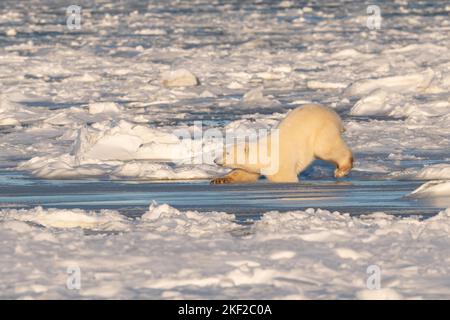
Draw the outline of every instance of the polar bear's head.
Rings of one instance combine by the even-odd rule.
[[[250,148],[249,143],[236,143],[228,147],[223,150],[223,154],[216,158],[214,162],[219,165],[230,168],[240,168],[242,169],[247,168],[250,163]]]
[[[236,143],[224,149],[223,154],[215,159],[214,162],[219,165],[229,168],[236,169],[241,169],[252,172],[259,172],[266,167],[270,165],[271,159],[267,159],[261,151],[262,150],[258,144],[259,143],[253,143],[245,142],[243,143]]]
[[[221,155],[213,161],[217,164],[228,168],[237,169],[242,169],[249,172],[258,173],[265,175],[271,175],[276,173],[279,169],[280,156],[279,139],[279,132],[275,130],[269,135],[263,136],[255,140],[245,139],[244,142],[235,142],[224,149]]]

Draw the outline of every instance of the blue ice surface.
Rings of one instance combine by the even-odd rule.
[[[108,209],[115,209],[128,216],[133,217],[142,215],[153,201],[161,204],[166,203],[181,210],[216,211],[234,213],[238,221],[258,219],[264,212],[275,210],[282,212],[312,208],[318,208],[356,215],[382,211],[382,212],[399,215],[420,215],[427,216],[436,214],[441,209],[450,205],[450,199],[420,200],[404,197],[424,182],[422,181],[372,180],[352,179],[330,180],[304,180],[298,183],[282,184],[274,184],[261,180],[256,184],[210,185],[207,180],[189,181],[154,181],[150,182],[95,180],[40,180],[19,172],[0,172],[0,207],[25,208],[39,206],[54,208],[79,208],[91,210]]]

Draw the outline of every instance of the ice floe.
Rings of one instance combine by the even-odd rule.
[[[176,70],[173,70],[164,72],[161,77],[162,77],[162,81],[165,86],[170,87],[184,87],[195,86],[199,84],[199,82],[196,76],[194,75],[189,71],[185,69],[180,69]]]

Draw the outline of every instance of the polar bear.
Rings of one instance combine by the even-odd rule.
[[[339,116],[334,110],[320,105],[309,104],[297,108],[288,113],[285,119],[280,122],[276,129],[277,139],[271,139],[273,134],[260,138],[255,142],[247,142],[235,143],[224,151],[214,162],[219,165],[234,169],[224,176],[213,179],[211,184],[238,183],[256,182],[262,174],[271,182],[286,183],[298,182],[298,175],[310,165],[316,158],[333,163],[337,167],[333,175],[337,178],[347,175],[353,166],[353,154],[340,135],[345,131]],[[259,151],[262,147],[269,149],[270,162],[261,163],[257,155],[256,161],[250,161],[251,154]],[[268,167],[273,168],[268,171]],[[278,158],[274,157],[276,153]]]

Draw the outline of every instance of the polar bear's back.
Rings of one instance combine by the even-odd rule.
[[[338,114],[333,109],[323,106],[315,104],[308,104],[299,107],[289,112],[285,119],[281,121],[278,127],[280,130],[284,128],[289,128],[289,130],[295,129],[295,131],[299,130],[308,132],[312,132],[325,126],[328,127],[333,127],[337,128],[339,132],[343,132],[343,127],[342,122]]]

